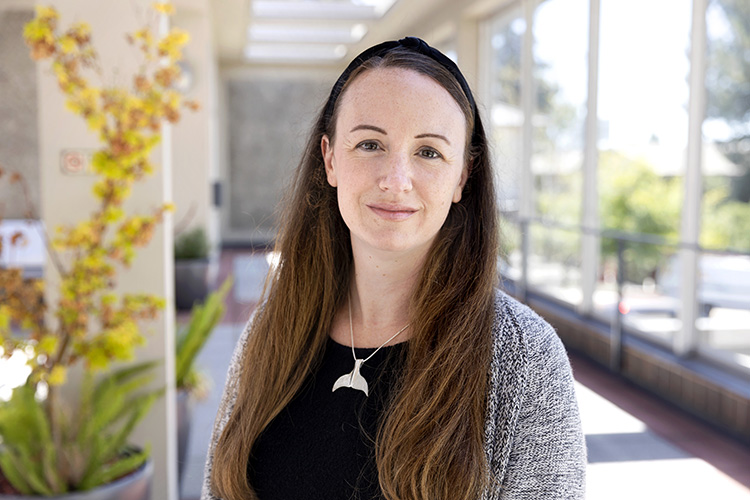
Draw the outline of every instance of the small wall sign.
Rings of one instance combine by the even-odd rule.
[[[91,159],[93,155],[92,151],[77,149],[69,149],[67,150],[62,150],[60,154],[60,167],[63,174],[68,175],[83,175],[92,173],[91,170]]]

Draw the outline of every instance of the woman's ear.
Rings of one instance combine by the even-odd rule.
[[[337,187],[337,181],[335,173],[335,168],[333,154],[333,146],[327,135],[323,135],[321,142],[321,150],[324,161],[327,179],[329,184],[333,187]]]
[[[453,199],[452,198],[453,203],[457,203],[461,200],[462,194],[463,189],[468,179],[469,174],[471,167],[470,163],[465,165],[462,171],[460,179],[458,184],[454,192]]]

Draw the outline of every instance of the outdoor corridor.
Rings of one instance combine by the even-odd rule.
[[[610,373],[584,358],[570,354],[577,382],[576,386],[588,448],[587,500],[670,500],[750,500],[750,449]],[[235,283],[223,323],[217,328],[198,360],[198,364],[212,379],[213,389],[207,399],[195,405],[188,456],[181,492],[181,500],[195,500],[199,498],[206,450],[232,350],[257,299],[268,264],[265,254],[246,251],[230,250],[223,252],[219,272],[219,281],[232,272]]]

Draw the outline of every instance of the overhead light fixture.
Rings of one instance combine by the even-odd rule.
[[[361,5],[365,5],[373,7],[377,13],[381,16],[395,3],[395,0],[350,0],[355,4]]]
[[[373,20],[379,18],[380,14],[375,6],[336,1],[325,1],[281,0],[277,1],[267,0],[257,0],[252,2],[252,14],[254,19],[323,19],[338,20],[342,19],[361,20]]]
[[[347,47],[345,45],[342,44],[338,45],[334,48],[334,54],[340,59],[346,56],[347,51]]]
[[[247,46],[245,50],[245,56],[251,60],[269,62],[308,62],[312,63],[319,62],[332,62],[337,61],[346,56],[347,50],[346,46],[342,44],[311,44],[307,43],[303,44],[295,43],[276,44],[264,43],[255,43]]]
[[[341,44],[355,43],[361,40],[367,30],[366,26],[360,23],[350,26],[346,25],[334,26],[304,26],[269,24],[261,24],[255,23],[248,28],[248,38],[249,42],[286,43],[308,43]]]
[[[361,40],[366,34],[368,29],[366,25],[362,23],[357,23],[351,27],[350,34],[353,42],[357,42]]]

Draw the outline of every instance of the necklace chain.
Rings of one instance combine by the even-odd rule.
[[[348,298],[348,308],[350,329],[350,333],[352,354],[356,364],[358,360],[356,356],[354,347],[353,328],[352,320],[351,303],[351,297],[349,293]],[[408,323],[391,337],[382,344],[373,352],[366,358],[362,361],[362,365],[366,362],[371,358],[384,346],[395,338],[409,327],[411,323]]]

